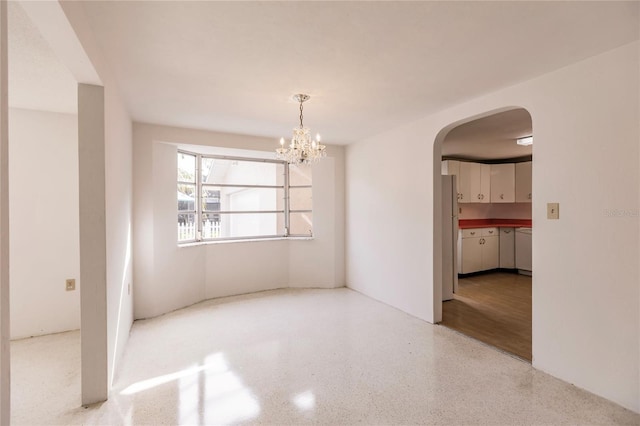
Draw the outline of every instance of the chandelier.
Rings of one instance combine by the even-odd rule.
[[[297,94],[292,97],[300,103],[300,128],[293,128],[293,136],[288,147],[285,148],[285,138],[280,138],[280,148],[276,149],[277,158],[286,161],[290,164],[310,164],[318,161],[322,158],[326,157],[326,146],[320,143],[320,136],[318,133],[312,141],[310,134],[310,129],[303,126],[303,103],[311,97],[305,94]]]

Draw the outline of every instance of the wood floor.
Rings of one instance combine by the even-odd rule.
[[[460,279],[458,292],[454,295],[454,299],[443,303],[443,320],[441,324],[486,343],[518,356],[530,362],[532,358],[531,277],[510,273],[499,272],[479,275]]]

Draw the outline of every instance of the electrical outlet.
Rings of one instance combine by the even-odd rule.
[[[66,291],[74,291],[75,289],[75,279],[67,279],[66,282]]]
[[[559,219],[559,203],[547,203],[547,219]]]

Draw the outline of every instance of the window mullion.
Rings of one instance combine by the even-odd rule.
[[[202,189],[201,166],[202,161],[201,159],[201,155],[197,153],[196,160],[196,194],[197,212],[196,216],[197,226],[197,231],[196,240],[201,241],[202,239]]]
[[[289,194],[289,166],[288,162],[284,162],[284,204],[285,236],[289,236],[290,224],[290,220],[289,215],[290,217]]]

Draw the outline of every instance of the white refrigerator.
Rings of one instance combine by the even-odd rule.
[[[458,290],[457,257],[458,221],[458,207],[456,177],[455,175],[443,175],[442,177],[442,300],[444,301],[453,299],[453,294]]]

